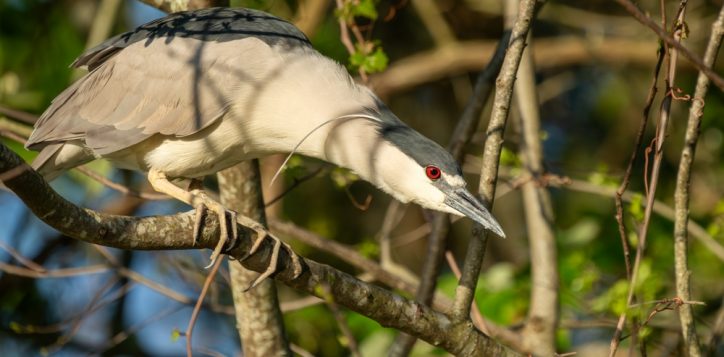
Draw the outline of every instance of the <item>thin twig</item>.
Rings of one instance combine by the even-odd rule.
[[[125,278],[145,286],[160,294],[185,305],[192,305],[196,301],[164,285],[154,281],[120,264],[114,256],[109,252],[107,248],[97,245],[92,246],[111,264],[115,270],[115,272]],[[226,306],[214,304],[211,304],[207,306],[211,311],[228,315],[233,315],[233,308]]]
[[[0,271],[10,274],[24,277],[37,279],[48,278],[64,278],[85,275],[104,273],[110,269],[110,266],[103,264],[92,265],[80,267],[52,269],[50,270],[43,268],[43,271],[38,271],[34,269],[25,268],[3,262],[0,262]]]
[[[362,270],[371,274],[377,280],[395,289],[410,292],[414,292],[418,281],[410,281],[405,278],[394,275],[384,269],[378,264],[371,260],[366,258],[354,249],[333,240],[323,238],[316,234],[291,223],[271,218],[269,221],[269,226],[274,233],[279,233],[289,235],[295,239],[306,244],[343,259],[350,264]],[[436,295],[433,307],[439,310],[444,310],[448,307],[439,303],[445,297]]]
[[[121,184],[116,183],[109,179],[84,166],[79,166],[74,169],[107,187],[126,195],[148,200],[168,200],[172,198],[162,193],[142,192],[134,190]]]
[[[73,322],[68,332],[63,334],[50,346],[46,347],[47,354],[52,354],[60,349],[68,343],[69,343],[79,330],[84,319],[105,305],[120,298],[128,292],[130,287],[133,283],[127,283],[122,286],[104,303],[100,302],[104,294],[108,291],[118,282],[117,278],[113,279],[109,279],[93,296],[84,311]]]
[[[38,118],[36,115],[26,112],[11,108],[6,107],[4,106],[0,106],[0,114],[6,115],[8,117],[19,121],[26,124],[34,125]]]
[[[13,327],[18,333],[31,334],[53,334],[61,332],[65,329],[67,325],[71,325],[71,328],[88,316],[108,306],[126,294],[130,289],[127,288],[130,284],[126,284],[124,288],[117,291],[108,298],[93,305],[89,305],[81,311],[73,315],[62,321],[48,325],[17,325]],[[105,281],[108,283],[101,288],[102,291],[96,291],[96,294],[101,294],[107,290],[109,281]],[[118,282],[118,279],[114,279],[112,283]]]
[[[649,191],[647,195],[647,203],[642,224],[638,235],[639,241],[633,266],[626,301],[627,306],[632,304],[637,284],[639,268],[645,251],[648,232],[660,171],[663,154],[663,148],[669,121],[672,98],[669,94],[674,86],[678,51],[669,47],[668,52],[666,90],[667,95],[662,100],[656,136],[654,160],[650,176],[645,177],[649,180]],[[676,18],[676,24],[674,28],[674,36],[678,43],[684,35],[683,28],[687,0],[682,0]],[[619,316],[617,328],[612,338],[610,348],[610,357],[614,356],[617,350],[627,315],[625,311]],[[632,336],[638,336],[635,327],[632,331]]]
[[[265,207],[267,208],[281,200],[283,198],[290,192],[302,184],[315,177],[323,171],[323,167],[319,167],[306,175],[300,178],[294,178],[292,184],[285,188],[286,189],[275,197],[265,203]]]
[[[106,351],[107,351],[123,342],[143,328],[168,316],[186,307],[183,305],[175,305],[177,306],[172,306],[165,309],[160,312],[150,316],[111,337],[101,350],[97,352],[104,355]]]
[[[314,355],[308,351],[299,346],[294,344],[290,344],[290,347],[291,351],[301,356],[302,357],[314,357]]]
[[[344,314],[340,310],[337,304],[333,302],[327,302],[327,305],[332,313],[335,319],[340,330],[346,339],[347,345],[350,351],[351,356],[358,357],[362,356],[359,350],[359,346],[346,320]]]
[[[348,24],[344,18],[340,16],[338,20],[340,32],[340,39],[342,43],[345,47],[350,55],[352,55],[356,53],[355,45],[353,43],[350,37],[350,33],[349,28],[350,24]],[[359,67],[358,72],[363,83],[368,83],[368,77],[362,67]],[[350,0],[336,0],[337,9],[341,11],[344,7],[344,2]],[[365,46],[364,39],[362,39],[359,46]],[[360,39],[358,34],[358,36],[358,42]],[[356,28],[356,24],[354,27]]]
[[[12,257],[20,263],[26,267],[36,272],[43,273],[48,272],[44,267],[21,255],[18,251],[11,247],[5,244],[4,242],[0,241],[0,249],[4,250]]]
[[[636,136],[634,145],[625,173],[617,190],[615,196],[616,213],[615,217],[617,221],[619,234],[623,250],[627,280],[631,280],[630,248],[626,231],[622,198],[628,187],[638,153],[648,122],[650,108],[652,107],[657,91],[657,86],[658,78],[665,52],[665,48],[662,42],[657,53],[657,61],[654,70],[652,80],[644,107],[642,116]]]
[[[669,34],[661,27],[656,24],[653,20],[646,15],[634,4],[629,0],[615,0],[621,5],[637,20],[651,29],[668,45],[674,48],[693,64],[698,70],[709,78],[720,90],[724,90],[724,79],[714,72],[712,68],[706,65],[702,59],[681,44],[679,40],[676,37]]]
[[[187,357],[193,357],[192,346],[192,337],[193,329],[207,293],[222,263],[225,259],[225,255],[221,255],[214,263],[211,268],[207,277],[204,282],[203,286],[193,310],[192,314],[185,332]]]
[[[23,137],[12,131],[5,129],[1,130],[0,131],[0,135],[8,138],[19,143],[24,144],[27,140]]]

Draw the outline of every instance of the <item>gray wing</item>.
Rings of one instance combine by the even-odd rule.
[[[254,36],[271,45],[310,46],[310,42],[306,36],[292,24],[267,13],[258,10],[237,8],[210,8],[200,10],[180,12],[155,20],[139,27],[133,31],[124,33],[109,39],[80,56],[71,66],[76,67],[86,66],[91,70],[101,64],[109,57],[131,44],[141,41],[149,43],[162,37],[165,41],[172,41],[175,37],[188,38],[193,38],[205,41],[231,41]]]
[[[172,14],[110,39],[80,56],[73,64],[74,67],[86,66],[92,71],[57,96],[38,121],[26,146],[37,150],[52,143],[81,139],[95,152],[101,155],[124,149],[156,134],[184,137],[197,132],[210,125],[227,112],[240,81],[258,81],[260,73],[264,72],[264,58],[271,55],[270,45],[279,48],[310,47],[308,39],[291,24],[263,12],[246,9],[227,9],[218,8]]]

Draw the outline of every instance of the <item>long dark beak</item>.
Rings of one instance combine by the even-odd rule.
[[[478,223],[488,230],[503,238],[507,237],[506,236],[500,225],[487,209],[470,193],[464,188],[450,190],[444,202],[449,206]]]

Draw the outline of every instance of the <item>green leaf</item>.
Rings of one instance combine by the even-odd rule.
[[[349,23],[353,21],[355,17],[363,17],[372,20],[376,20],[378,17],[378,13],[376,7],[377,0],[360,0],[358,1],[348,0],[344,2],[343,6],[335,11],[335,16],[342,19],[346,22]]]
[[[377,73],[385,70],[388,64],[389,59],[381,47],[378,46],[373,50],[368,51],[362,46],[358,45],[355,53],[351,54],[349,60],[351,69],[361,68],[366,73]],[[372,44],[371,45],[375,46],[377,45]]]
[[[375,5],[376,1],[372,0],[361,0],[356,4],[351,1],[347,3],[352,5],[351,12],[354,16],[358,16],[367,18],[373,20],[377,19],[378,15]]]
[[[374,53],[367,56],[363,68],[367,73],[375,73],[380,72],[385,70],[388,64],[389,59],[381,47],[377,47]]]

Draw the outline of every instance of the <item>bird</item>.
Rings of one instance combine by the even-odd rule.
[[[403,122],[367,87],[354,81],[345,67],[315,50],[306,36],[291,23],[259,10],[240,8],[212,8],[173,13],[111,38],[81,54],[70,67],[89,69],[87,73],[57,96],[37,121],[25,147],[40,152],[31,166],[48,181],[70,169],[100,158],[107,159],[117,167],[145,172],[152,187],[157,191],[189,204],[197,210],[193,237],[196,242],[203,215],[208,210],[218,215],[221,225],[220,239],[211,256],[212,263],[237,236],[235,220],[259,232],[250,255],[266,237],[276,240],[275,249],[278,254],[279,241],[256,223],[229,210],[205,193],[198,180],[243,161],[279,153],[294,153],[323,160],[350,170],[403,203],[413,202],[425,208],[470,218],[498,236],[505,237],[502,227],[476,197],[467,190],[460,165],[447,151]],[[191,179],[193,183],[184,189],[173,182],[178,179]],[[273,274],[272,263],[258,281]]]

